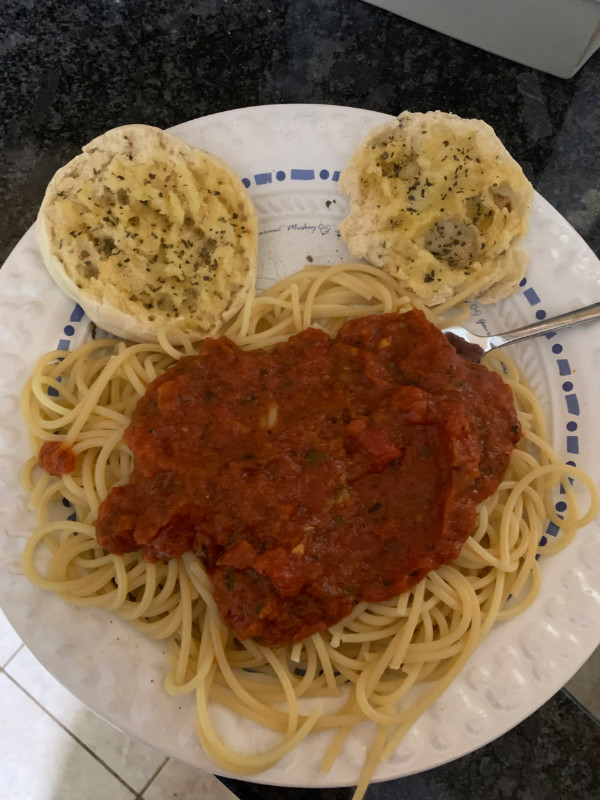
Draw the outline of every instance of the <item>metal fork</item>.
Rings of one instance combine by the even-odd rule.
[[[462,326],[456,325],[443,328],[445,334],[451,333],[474,345],[478,346],[485,352],[519,341],[534,337],[566,327],[588,322],[600,318],[600,301],[592,305],[557,316],[520,327],[511,331],[490,336],[474,334]]]

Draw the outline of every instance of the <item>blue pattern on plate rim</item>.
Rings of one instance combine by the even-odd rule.
[[[273,183],[273,175],[278,182],[284,181],[289,178],[292,181],[312,181],[317,179],[317,175],[323,181],[330,180],[334,182],[338,182],[340,175],[340,171],[336,170],[331,172],[326,169],[321,169],[318,173],[313,169],[298,169],[292,168],[289,177],[286,172],[282,170],[273,171],[255,174],[250,178],[246,177],[242,178],[242,184],[249,189],[253,182],[256,186],[260,186]]]
[[[341,173],[337,170],[291,169],[289,175],[282,170],[258,173],[249,178],[242,178],[243,185],[248,189],[253,183],[257,186],[273,184],[273,176],[279,183],[286,180],[306,182],[316,180],[338,182]],[[567,412],[571,417],[578,417],[580,413],[578,400],[572,380],[563,381],[561,388],[564,393]],[[566,452],[573,456],[579,454],[579,437],[573,434],[579,428],[576,419],[570,419],[566,424]],[[523,278],[519,286],[523,289],[523,295],[531,307],[538,306],[542,301],[533,287],[528,285],[527,279]],[[63,330],[64,337],[59,338],[56,350],[69,351],[71,339],[77,332],[73,324],[66,324]],[[559,377],[573,375],[567,358],[556,358]],[[75,304],[68,323],[81,323],[85,318],[85,314],[80,304]],[[556,536],[560,529],[551,521],[540,541],[540,545],[545,545],[547,541],[546,535]],[[567,510],[567,504],[562,499],[554,505],[559,518]],[[554,342],[551,349],[554,356],[563,355],[563,345]],[[546,318],[546,311],[540,307],[535,315],[538,320]],[[544,337],[549,341],[555,337],[557,333],[549,333]],[[571,466],[576,466],[575,460],[565,462]],[[51,387],[48,392],[55,395],[59,394]],[[564,495],[564,489],[561,485],[560,493]],[[72,514],[69,519],[76,518]]]
[[[574,386],[571,380],[563,381],[561,388],[564,393],[567,412],[571,417],[578,417],[580,413],[578,397],[573,391]],[[566,453],[573,455],[579,455],[579,436],[572,433],[578,430],[578,422],[574,419],[570,419],[566,424]],[[567,358],[556,358],[559,378],[572,374],[571,367]],[[523,293],[530,306],[537,306],[541,301],[533,287],[524,288]],[[567,510],[567,504],[561,499],[555,505],[555,509],[559,518]],[[544,532],[548,535],[556,536],[560,529],[551,521]],[[559,343],[554,343],[551,348],[553,355],[558,356],[563,354],[563,346]],[[542,321],[546,316],[545,309],[537,309],[536,318]],[[557,334],[552,332],[545,335],[546,340],[552,340]],[[546,534],[539,540],[542,546],[547,543]],[[527,279],[523,278],[520,284],[521,288],[527,286]],[[569,466],[577,466],[573,459],[566,462]],[[564,489],[562,485],[559,493],[564,494]]]

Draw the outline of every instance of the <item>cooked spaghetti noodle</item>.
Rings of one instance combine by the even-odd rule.
[[[126,481],[132,469],[131,454],[121,439],[136,404],[150,382],[184,354],[196,352],[183,337],[179,348],[168,343],[131,345],[112,339],[90,341],[71,353],[56,350],[40,359],[23,394],[23,409],[35,453],[48,440],[62,441],[76,453],[75,471],[56,478],[39,469],[35,455],[24,468],[24,480],[38,516],[38,528],[25,547],[24,568],[30,581],[75,605],[100,607],[116,612],[149,637],[172,640],[172,664],[164,685],[170,694],[196,693],[198,735],[206,753],[220,769],[243,775],[261,772],[278,762],[312,732],[334,729],[335,734],[321,766],[330,768],[355,725],[369,719],[377,729],[354,798],[363,796],[379,760],[389,757],[412,724],[449,686],[496,620],[516,615],[535,599],[541,579],[537,556],[560,549],[597,514],[598,497],[591,479],[579,469],[559,463],[548,442],[541,409],[515,366],[504,357],[487,356],[487,366],[500,372],[513,390],[524,434],[499,489],[480,507],[477,526],[454,563],[441,567],[400,597],[382,603],[359,602],[350,616],[323,633],[274,651],[251,640],[239,642],[220,620],[212,594],[211,583],[199,558],[190,552],[167,563],[146,563],[137,552],[119,556],[108,554],[96,543],[94,523],[99,505],[113,485]],[[349,316],[407,310],[416,303],[399,291],[394,279],[369,266],[347,264],[329,268],[313,267],[284,280],[260,296],[251,298],[225,333],[243,348],[270,347],[313,323],[333,334]],[[279,734],[277,746],[251,756],[235,752],[219,737],[208,709],[213,701]],[[579,516],[573,478],[587,487],[591,498],[588,510]],[[553,492],[561,485],[569,512],[557,516],[553,506]],[[541,548],[540,543],[549,519],[561,529],[556,539]],[[308,697],[313,699],[310,714],[304,705]],[[69,519],[60,518],[67,504]]]

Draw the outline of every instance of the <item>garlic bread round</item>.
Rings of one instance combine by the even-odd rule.
[[[128,125],[108,131],[83,147],[83,152],[56,173],[46,191],[37,219],[38,242],[47,268],[58,285],[81,306],[95,324],[113,334],[136,341],[155,341],[160,327],[176,338],[176,331],[183,331],[194,340],[212,335],[239,310],[256,280],[258,227],[255,208],[240,179],[226,164],[213,155],[189,146],[161,129],[143,125]]]
[[[519,164],[512,158],[491,127],[482,121],[436,111],[424,113],[403,112],[398,118],[375,129],[361,143],[340,176],[339,187],[350,198],[350,210],[340,227],[340,232],[352,254],[382,268],[397,278],[428,306],[436,306],[461,292],[484,302],[492,302],[513,293],[525,273],[527,254],[517,245],[527,229],[533,191]]]

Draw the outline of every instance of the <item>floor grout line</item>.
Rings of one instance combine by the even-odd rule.
[[[84,742],[53,714],[46,708],[26,689],[13,676],[2,669],[3,674],[21,691],[31,700],[78,744],[100,764],[114,777],[130,791],[131,791],[137,800],[139,793],[129,784],[109,765],[101,758]]]
[[[21,643],[4,664],[0,665],[0,669],[4,670],[17,655],[25,646],[23,642],[21,642]]]
[[[144,800],[143,795],[149,787],[166,765],[170,759],[167,756],[147,782],[140,791],[138,796],[136,796],[136,800]]]

